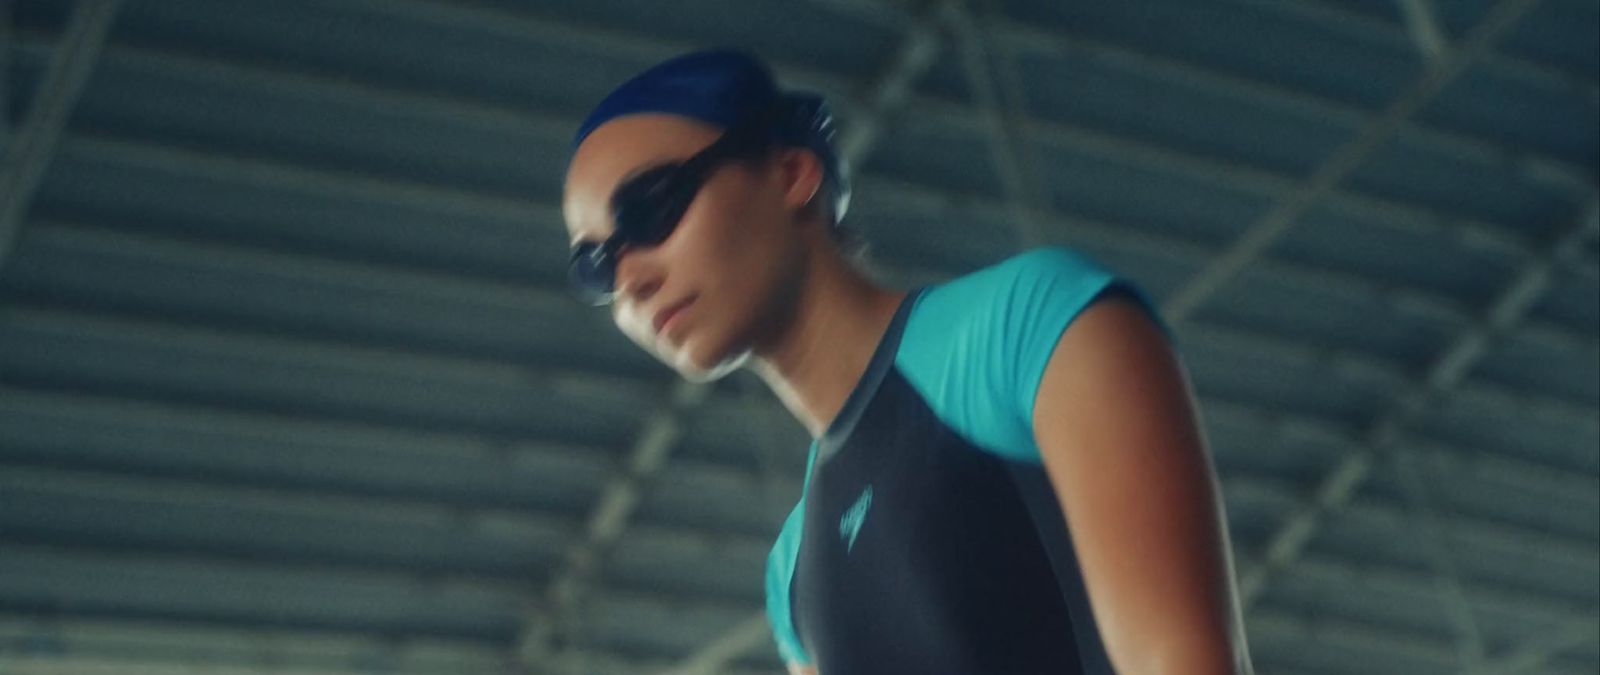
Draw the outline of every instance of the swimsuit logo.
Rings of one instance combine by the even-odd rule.
[[[872,502],[872,487],[869,485],[855,502],[845,513],[840,521],[840,534],[847,548],[847,554],[851,550]]]

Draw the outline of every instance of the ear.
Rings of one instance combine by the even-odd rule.
[[[819,195],[823,181],[823,168],[820,160],[813,151],[803,148],[786,148],[780,151],[778,162],[784,197],[784,206],[797,211],[807,208]]]

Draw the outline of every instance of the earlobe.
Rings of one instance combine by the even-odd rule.
[[[800,210],[807,208],[814,202],[821,190],[822,181],[821,164],[811,151],[803,149],[793,149],[787,152],[783,163],[787,186],[785,200],[791,207]]]

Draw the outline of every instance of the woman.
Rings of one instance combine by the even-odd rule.
[[[1138,291],[1081,254],[1042,248],[947,282],[910,292],[877,286],[853,265],[836,227],[850,195],[831,145],[832,124],[820,98],[778,91],[764,65],[738,52],[703,52],[672,59],[631,79],[603,100],[580,128],[566,181],[564,214],[573,244],[572,279],[593,302],[608,303],[623,333],[688,379],[709,381],[740,367],[753,368],[813,436],[803,495],[778,536],[767,570],[768,614],[781,655],[794,673],[1092,673],[1213,675],[1251,672],[1238,610],[1221,504],[1183,372],[1157,319]]]

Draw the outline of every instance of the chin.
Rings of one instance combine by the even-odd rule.
[[[750,350],[704,350],[712,353],[703,353],[692,345],[688,345],[669,360],[667,364],[686,380],[697,383],[710,383],[721,379],[740,368],[749,360]]]

